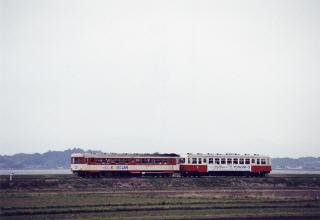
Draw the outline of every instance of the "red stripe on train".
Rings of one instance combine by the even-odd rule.
[[[84,172],[91,173],[108,172],[126,172],[135,173],[139,173],[143,172],[148,173],[152,172],[153,173],[172,173],[180,171],[178,170],[77,170],[74,172]]]
[[[270,165],[265,165],[267,166],[263,165],[252,165],[251,168],[251,172],[270,172],[272,169]]]
[[[180,165],[180,171],[189,172],[207,172],[207,165]]]

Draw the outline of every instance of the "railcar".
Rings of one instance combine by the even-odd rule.
[[[213,176],[264,176],[271,172],[271,158],[267,156],[255,154],[253,155],[246,154],[242,155],[238,154],[187,154],[183,156],[176,154],[104,154],[82,153],[76,153],[71,155],[71,171],[76,174],[82,177],[98,177],[103,176],[107,177],[118,176],[172,176],[175,174],[188,177]]]
[[[201,154],[188,154],[181,157],[179,161],[180,167],[180,174],[183,176],[241,176],[264,176],[269,173],[270,173],[272,169],[271,164],[271,158],[268,156],[260,155],[256,154],[252,155],[247,154],[243,155],[237,154]]]
[[[71,171],[76,174],[82,177],[99,177],[103,176],[107,177],[116,176],[139,176],[143,175],[158,176],[171,176],[175,173],[179,173],[179,155],[175,154],[103,154],[81,153],[75,153],[71,155]]]

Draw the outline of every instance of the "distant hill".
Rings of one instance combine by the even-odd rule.
[[[40,153],[28,154],[21,153],[10,156],[6,155],[0,155],[0,169],[68,169],[70,166],[70,154],[77,152],[102,152],[100,151],[90,151],[92,150],[85,151],[79,148],[74,148],[63,151],[49,151],[45,153],[41,154]],[[320,157],[302,157],[297,159],[293,158],[273,158],[272,163],[273,169],[288,169],[311,170],[320,170]]]
[[[86,152],[78,147],[73,149],[69,149],[64,151],[49,151],[45,153],[41,154],[40,153],[28,154],[23,153],[15,154],[11,156],[5,155],[0,155],[0,169],[68,169],[70,166],[70,154],[77,152]]]
[[[303,157],[295,159],[286,157],[287,158],[274,158],[272,159],[272,163],[273,169],[289,169],[308,170],[320,170],[320,157]]]

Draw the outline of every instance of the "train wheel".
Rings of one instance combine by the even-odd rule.
[[[173,177],[173,173],[168,173],[167,176],[168,177],[172,178]]]
[[[112,177],[112,173],[110,172],[105,172],[105,177],[108,178]]]

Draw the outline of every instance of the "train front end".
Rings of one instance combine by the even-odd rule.
[[[84,154],[80,153],[73,153],[71,156],[71,164],[70,168],[73,173],[78,174],[78,173],[83,171],[87,169],[87,161]]]

